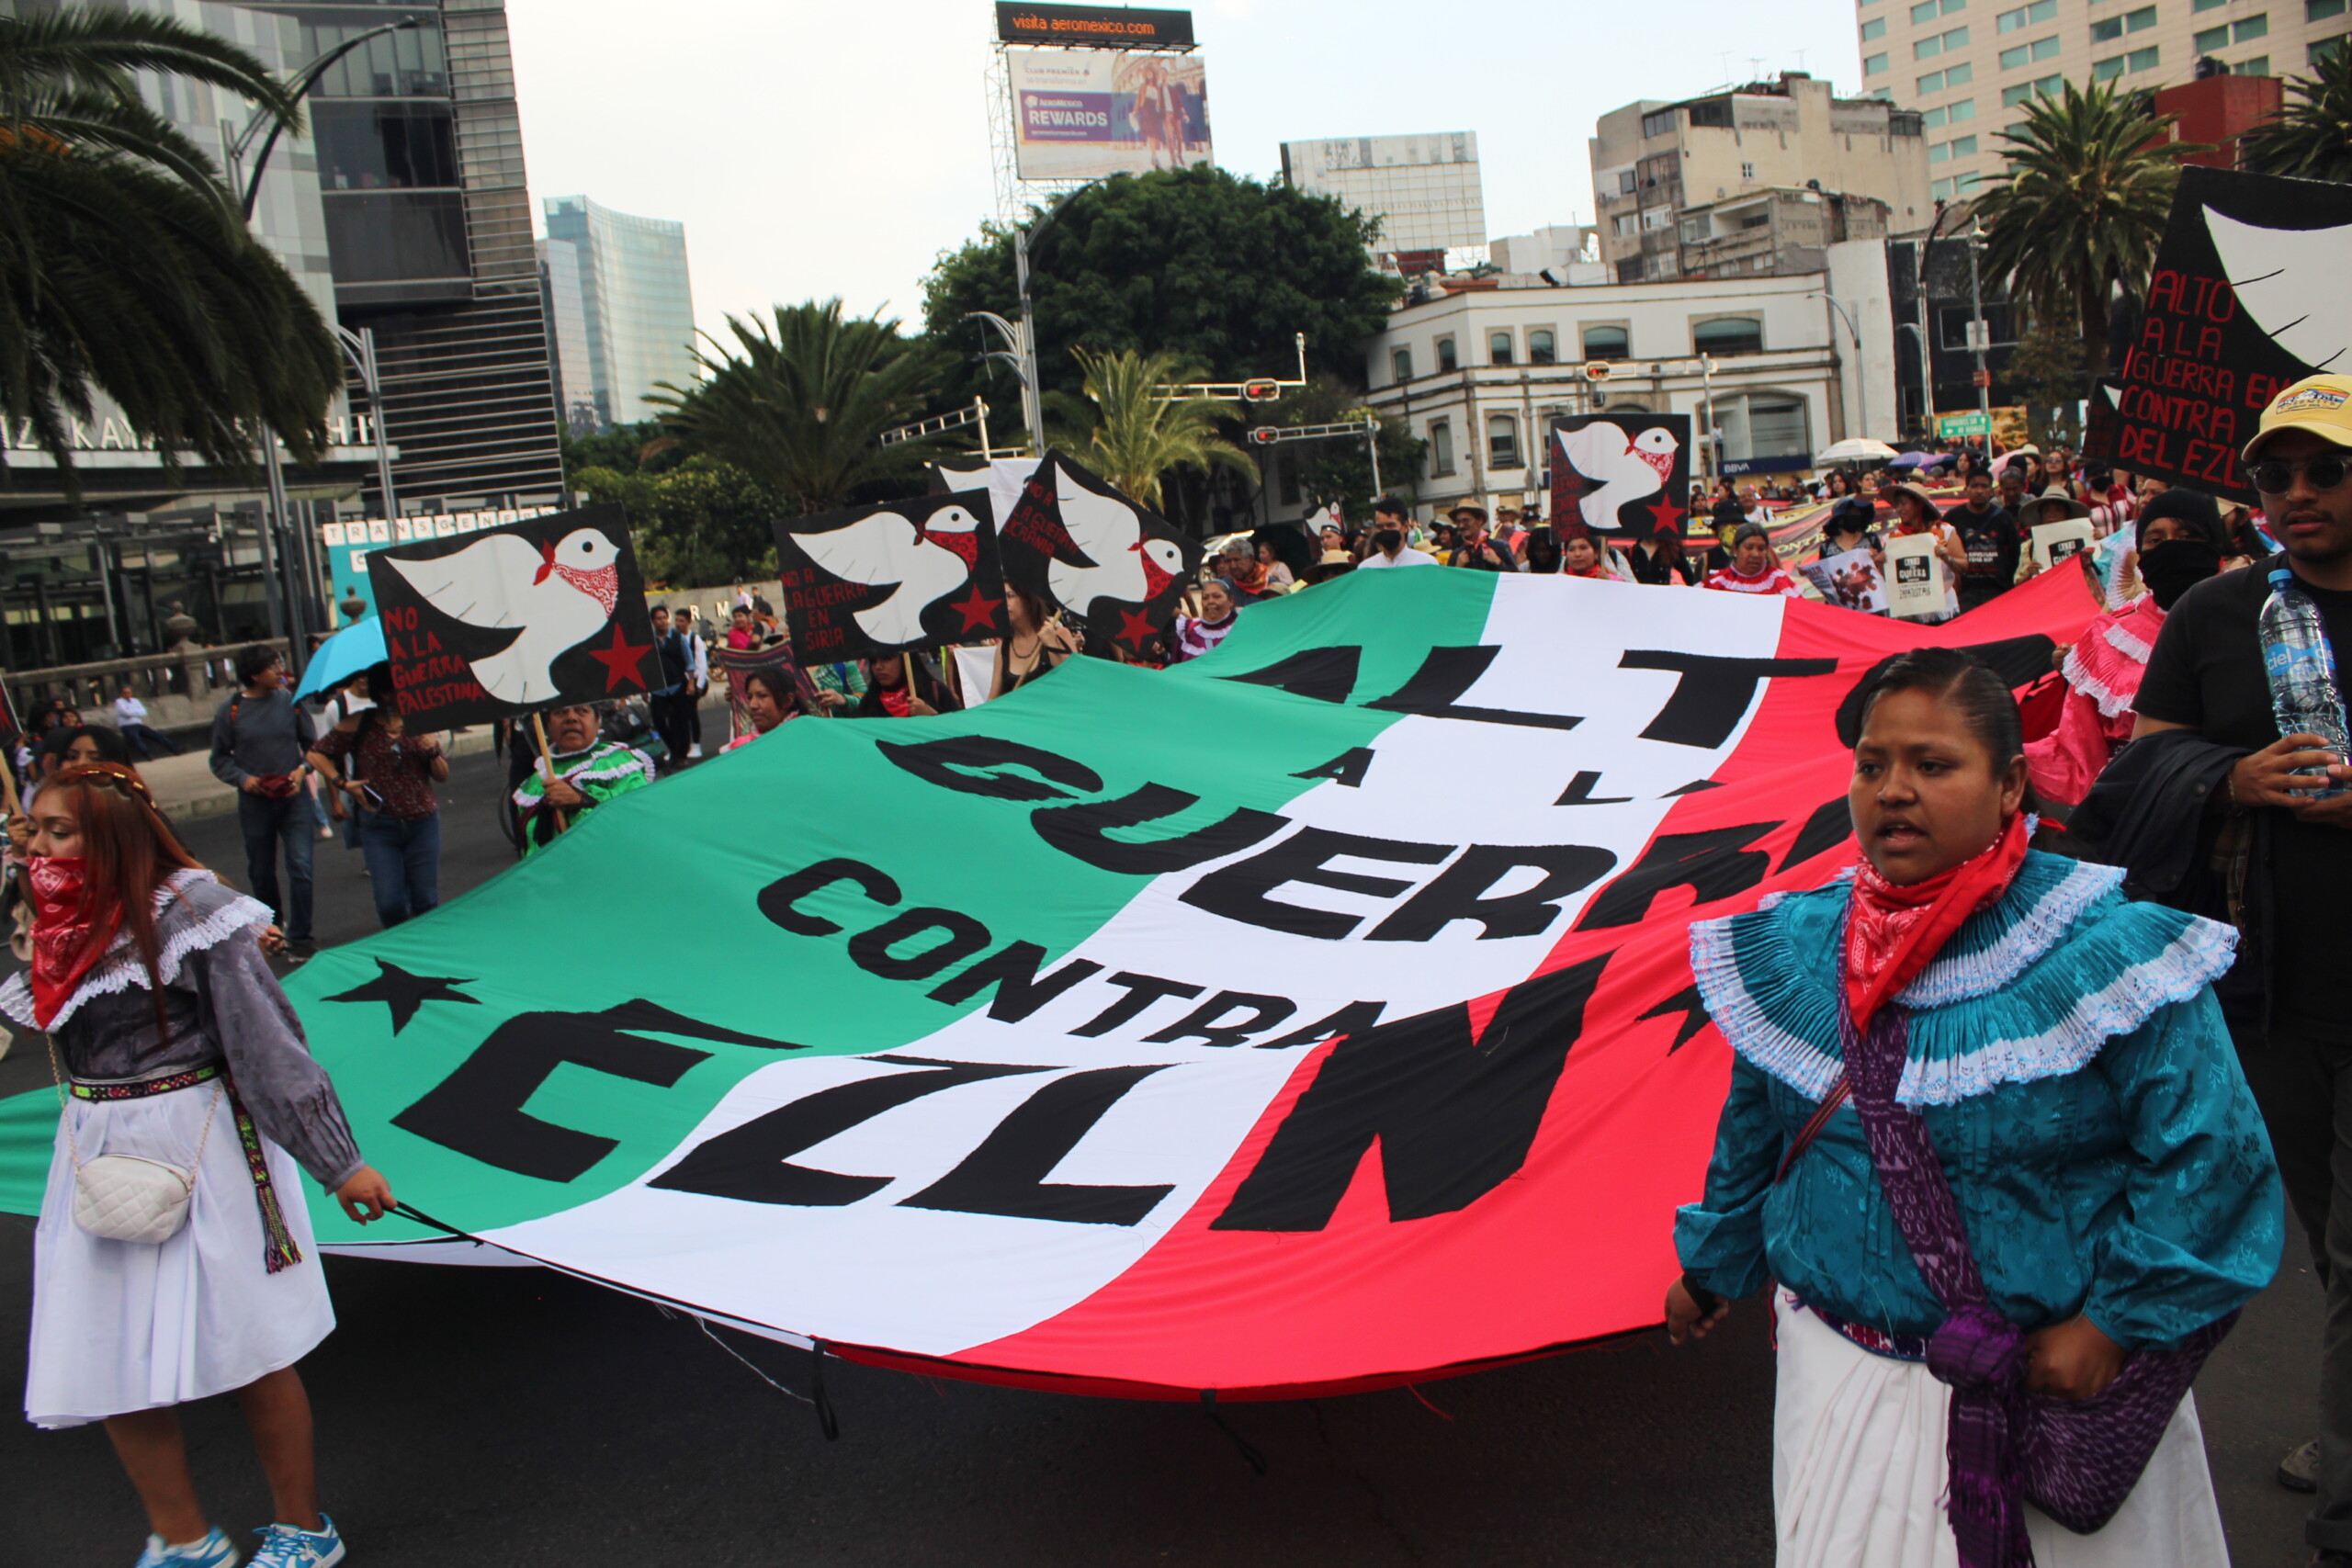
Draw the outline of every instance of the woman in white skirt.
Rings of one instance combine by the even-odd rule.
[[[141,1568],[233,1568],[239,1552],[203,1516],[187,1467],[175,1405],[233,1390],[241,1397],[277,1511],[252,1559],[257,1568],[322,1568],[344,1558],[342,1540],[316,1505],[311,1413],[295,1364],[333,1329],[334,1318],[299,1182],[307,1170],[362,1224],[380,1216],[394,1201],[383,1178],[363,1161],[331,1082],[308,1053],[297,1016],[265,964],[257,940],[270,911],[220,884],[182,849],[130,768],[103,763],[62,772],[36,803],[26,882],[35,912],[32,967],[0,985],[0,1012],[51,1037],[64,1109],[38,1229],[27,1415],[50,1429],[102,1421],[147,1512],[151,1529]],[[113,1172],[154,1168],[96,1162],[124,1156],[190,1172],[182,1220],[126,1197]],[[130,1225],[162,1240],[109,1239]]]
[[[1928,648],[1894,660],[1865,699],[1849,800],[1862,860],[1822,889],[1770,897],[1756,912],[1692,926],[1692,964],[1703,999],[1736,1055],[1703,1199],[1679,1211],[1675,1235],[1684,1269],[1665,1307],[1675,1342],[1706,1334],[1736,1299],[1769,1289],[1778,1333],[1773,1495],[1781,1568],[2213,1568],[2228,1560],[2188,1384],[2207,1352],[2275,1270],[2281,1244],[2280,1179],[2209,984],[2233,962],[2233,931],[2120,895],[2120,872],[2032,852],[2018,712],[1997,676],[1964,653]]]

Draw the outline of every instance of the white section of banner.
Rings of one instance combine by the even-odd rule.
[[[888,1181],[841,1207],[783,1206],[633,1185],[566,1213],[488,1233],[485,1238],[616,1283],[787,1330],[925,1354],[948,1355],[1016,1333],[1070,1307],[1133,1266],[1194,1203],[1293,1072],[1301,1054],[1148,1040],[1224,990],[1289,998],[1296,1010],[1259,1040],[1314,1022],[1354,1000],[1383,1000],[1389,1020],[1504,989],[1532,973],[1592,897],[1636,860],[1684,785],[1707,777],[1738,744],[1766,687],[1712,749],[1641,738],[1683,682],[1730,678],[1622,667],[1629,649],[1735,658],[1769,658],[1777,649],[1783,600],[1736,594],[1677,594],[1585,579],[1499,577],[1483,638],[1501,650],[1456,705],[1521,715],[1578,716],[1574,728],[1455,717],[1403,716],[1378,736],[1360,786],[1321,782],[1283,811],[1297,827],[1228,858],[1156,879],[1072,954],[1103,967],[1018,1024],[993,1021],[983,1009],[889,1054],[900,1058],[1047,1068],[956,1085],[913,1098],[789,1156],[794,1165]],[[909,1201],[960,1166],[1020,1107],[1073,1072],[1148,1066],[1039,1181],[1170,1189],[1136,1224],[1078,1223],[922,1207]],[[1477,923],[1458,919],[1420,942],[1370,941],[1370,932],[1472,846],[1593,846],[1616,857],[1607,874],[1566,898],[1541,933],[1485,939]],[[1182,895],[1310,829],[1447,849],[1440,863],[1340,856],[1329,867],[1408,885],[1384,897],[1292,882],[1262,892],[1269,901],[1356,918],[1338,940],[1288,934],[1210,912]],[[765,1066],[737,1086],[679,1150],[842,1084],[941,1069],[833,1056]],[[1199,989],[1154,1000],[1128,1021],[1080,1037],[1130,990],[1107,976],[1158,976]],[[1521,866],[1484,890],[1492,898],[1536,886],[1538,870]],[[1555,805],[1589,772],[1581,795],[1605,804]]]

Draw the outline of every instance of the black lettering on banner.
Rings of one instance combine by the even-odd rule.
[[[1841,843],[1852,834],[1850,805],[1847,797],[1842,795],[1826,802],[1813,812],[1799,831],[1790,850],[1777,869],[1784,872]]]
[[[1216,822],[1175,838],[1128,842],[1108,837],[1109,832],[1176,815],[1199,803],[1198,795],[1148,782],[1121,799],[1037,809],[1030,818],[1035,832],[1051,847],[1105,871],[1148,877],[1180,871],[1239,852],[1275,834],[1289,823],[1287,818],[1255,808],[1240,807]]]
[[[974,735],[909,744],[876,741],[877,748],[889,761],[923,781],[958,792],[1003,800],[1032,801],[1071,798],[1071,792],[1097,793],[1104,786],[1100,777],[1085,765],[1053,752],[993,737]],[[1002,770],[1024,766],[1051,784]]]
[[[1508,846],[1471,845],[1460,858],[1369,934],[1367,940],[1418,942],[1432,940],[1453,919],[1476,920],[1482,926],[1478,941],[1542,934],[1560,916],[1559,901],[1585,889],[1613,867],[1617,857],[1609,850],[1588,846]],[[1523,867],[1541,870],[1542,878],[1529,889],[1489,898],[1484,896],[1510,871]]]
[[[1046,1221],[1130,1226],[1140,1222],[1174,1190],[1172,1184],[1130,1186],[1052,1183],[1045,1179],[1135,1083],[1163,1069],[1164,1065],[1112,1066],[1077,1072],[1046,1084],[1004,1120],[961,1163],[924,1190],[901,1201],[901,1206]]]
[[[988,1015],[998,1021],[1018,1022],[1102,968],[1101,963],[1074,958],[1041,980],[1037,975],[1046,953],[1041,945],[1027,942],[1014,942],[979,960],[927,994],[934,1000],[959,1005],[990,986],[997,987]]]
[[[1354,747],[1323,764],[1289,775],[1300,779],[1328,779],[1348,788],[1362,787],[1374,755],[1373,749],[1366,747]]]
[[[805,1045],[719,1029],[639,999],[597,1012],[532,1011],[516,1014],[501,1022],[447,1078],[394,1117],[391,1124],[480,1162],[544,1180],[565,1183],[579,1178],[618,1145],[618,1139],[557,1125],[522,1109],[560,1066],[571,1065],[666,1089],[712,1054],[643,1036],[655,1032],[780,1051],[805,1050]]]
[[[1672,1055],[1711,1021],[1705,1010],[1697,984],[1693,983],[1636,1017],[1644,1021],[1679,1015],[1681,1019],[1668,1054]]]
[[[1734,896],[1762,882],[1771,863],[1765,852],[1747,850],[1747,845],[1781,825],[1778,822],[1764,822],[1689,833],[1658,835],[1634,866],[1612,881],[1595,898],[1575,929],[1581,931],[1634,925],[1646,918],[1657,896],[1668,888],[1685,885],[1692,889],[1695,902],[1702,905]]]
[[[1755,698],[1759,685],[1768,678],[1820,676],[1836,672],[1836,659],[1736,658],[1654,649],[1628,649],[1622,655],[1620,668],[1672,671],[1681,677],[1667,704],[1640,735],[1644,739],[1708,750],[1716,749],[1730,738]]]
[[[1167,1028],[1145,1037],[1146,1043],[1172,1043],[1197,1036],[1206,1047],[1236,1047],[1246,1043],[1250,1035],[1280,1025],[1296,1010],[1296,1003],[1282,997],[1223,990],[1190,1014]],[[1244,1023],[1219,1022],[1228,1014],[1246,1008],[1252,1014]]]
[[[925,1070],[865,1078],[831,1087],[786,1104],[699,1144],[646,1186],[761,1203],[800,1206],[838,1206],[854,1202],[888,1185],[896,1178],[848,1175],[790,1163],[792,1156],[900,1105],[949,1088],[1001,1077],[1053,1071],[1052,1067],[949,1062],[886,1055],[867,1059]]]
[[[1324,1228],[1375,1138],[1379,1141],[1389,1216],[1393,1223],[1461,1211],[1517,1172],[1525,1161],[1608,953],[1514,986],[1503,998],[1482,1036],[1473,1039],[1467,1004],[1459,1002],[1351,1034],[1332,1048],[1211,1229],[1292,1232]]]
[[[1133,1020],[1153,1002],[1169,998],[1189,998],[1199,996],[1203,986],[1122,971],[1108,976],[1105,983],[1125,987],[1129,994],[1116,1001],[1084,1026],[1068,1032],[1076,1036],[1099,1037]]]
[[[1563,730],[1571,729],[1584,721],[1580,716],[1461,705],[1458,701],[1485,673],[1502,650],[1497,644],[1463,647],[1432,647],[1419,668],[1394,694],[1363,705],[1371,709],[1422,716]]]
[[[880,977],[897,980],[922,980],[985,948],[992,939],[987,928],[977,919],[956,911],[935,908],[919,908],[903,912],[883,924],[852,937],[848,944],[849,957],[862,968]],[[945,940],[907,956],[895,955],[890,949],[929,930],[946,932]]]
[[[855,884],[866,897],[880,905],[896,905],[902,897],[897,884],[884,873],[862,862],[839,858],[825,860],[779,879],[762,890],[755,900],[762,914],[779,928],[805,936],[822,936],[839,933],[843,928],[836,922],[798,910],[797,901],[832,884],[844,881]]]
[[[1345,704],[1357,680],[1362,649],[1352,646],[1305,649],[1256,671],[1219,677],[1235,682],[1257,684],[1333,704]]]
[[[1702,778],[1666,793],[1661,798],[1673,798],[1690,795],[1710,790],[1726,787],[1716,780]]]
[[[1291,882],[1390,899],[1412,886],[1411,881],[1328,869],[1326,862],[1343,856],[1427,865],[1442,862],[1453,852],[1453,846],[1381,840],[1310,827],[1250,858],[1210,873],[1179,896],[1182,901],[1226,919],[1317,940],[1340,940],[1366,918],[1274,901],[1267,895]]]
[[[1596,797],[1592,793],[1603,775],[1597,771],[1577,771],[1555,805],[1563,807],[1569,806],[1621,804],[1629,802],[1633,797]]]
[[[1959,649],[1989,665],[2011,690],[2032,683],[2051,671],[2056,649],[2053,639],[2041,633],[1970,646]],[[1888,655],[1874,663],[1844,695],[1836,715],[1837,730],[1841,745],[1849,750],[1859,743],[1864,708],[1880,675],[1902,654]]]
[[[1259,1043],[1258,1049],[1275,1049],[1318,1043],[1330,1038],[1350,1036],[1374,1027],[1386,1008],[1385,1001],[1358,1001],[1350,1003],[1325,1018],[1276,1039]]]

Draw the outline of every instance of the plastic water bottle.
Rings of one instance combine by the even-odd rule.
[[[2295,581],[2291,570],[2283,566],[2269,571],[2271,589],[2260,614],[2260,637],[2275,718],[2281,735],[2308,734],[2320,737],[2323,746],[2340,761],[2352,760],[2352,725],[2348,725],[2333,652],[2316,605]],[[2308,798],[2322,799],[2346,793],[2343,785],[2306,793]],[[2324,767],[2297,770],[2303,773],[2325,774]]]

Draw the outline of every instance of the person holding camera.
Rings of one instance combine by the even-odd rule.
[[[379,665],[368,677],[370,705],[319,739],[306,757],[326,783],[343,791],[356,817],[359,846],[367,863],[380,924],[388,929],[436,908],[440,827],[435,784],[448,780],[450,765],[441,747],[430,738],[405,736],[403,718],[393,704],[388,669]]]

